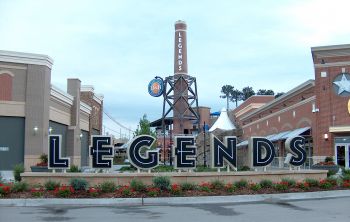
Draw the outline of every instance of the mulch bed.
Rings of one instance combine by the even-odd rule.
[[[257,191],[252,190],[247,187],[236,189],[233,193],[228,192],[223,189],[222,190],[214,189],[210,192],[195,190],[182,191],[179,195],[174,195],[167,191],[162,191],[155,197],[176,197],[207,196],[220,196],[243,195],[266,194],[284,193],[307,192],[325,191],[334,190],[345,190],[346,188],[335,186],[328,189],[323,189],[319,187],[310,187],[309,189],[305,190],[299,188],[291,187],[286,190],[282,191],[271,188],[262,188]],[[129,194],[131,195],[124,195],[120,192],[116,191],[112,193],[100,193],[96,196],[92,196],[91,194],[86,191],[76,191],[67,198],[133,198],[148,197],[145,192],[138,192],[134,191]],[[12,199],[41,198],[60,198],[52,191],[43,191],[42,196],[38,197],[33,196],[31,192],[27,191],[28,192],[18,192],[16,193],[12,192],[0,198],[1,199]]]

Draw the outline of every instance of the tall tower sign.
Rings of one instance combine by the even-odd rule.
[[[177,21],[175,24],[175,36],[174,65],[174,74],[188,74],[187,59],[187,35],[186,30],[187,26],[185,22],[183,21]]]
[[[174,59],[174,79],[175,83],[174,92],[174,99],[173,122],[173,130],[174,134],[189,134],[192,128],[192,123],[189,118],[190,114],[188,110],[189,106],[188,101],[188,87],[189,89],[188,80],[188,76],[187,53],[187,34],[186,32],[187,26],[185,22],[180,20],[175,23],[175,36]]]

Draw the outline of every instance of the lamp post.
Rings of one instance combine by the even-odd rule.
[[[204,134],[204,153],[203,157],[204,159],[204,163],[203,161],[205,168],[207,166],[206,153],[206,124],[204,120],[203,132]]]

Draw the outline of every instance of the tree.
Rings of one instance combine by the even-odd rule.
[[[233,86],[229,85],[224,85],[223,87],[222,85],[221,93],[224,94],[219,97],[222,98],[226,98],[227,102],[227,110],[229,110],[229,101],[231,97],[232,92],[234,88]]]
[[[276,94],[275,97],[276,98],[277,98],[283,95],[284,93],[285,92],[280,92]]]
[[[234,89],[231,93],[231,101],[234,102],[235,102],[237,108],[238,104],[238,101],[241,101],[243,98],[243,94],[240,90],[236,89]]]
[[[252,87],[246,86],[248,87],[244,87],[242,90],[242,100],[244,101],[248,99],[250,97],[254,95],[255,95],[255,93]]]
[[[274,95],[274,91],[273,90],[259,89],[257,93],[257,95]]]
[[[150,122],[147,118],[147,116],[145,113],[141,119],[140,119],[138,127],[135,132],[134,135],[134,136],[145,135],[150,135],[154,137],[156,137],[156,133],[152,130],[151,131]]]

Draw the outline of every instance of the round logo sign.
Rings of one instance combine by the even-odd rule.
[[[158,97],[162,95],[163,93],[164,86],[163,85],[163,80],[159,78],[154,78],[156,79],[151,80],[149,84],[148,85],[148,91],[150,95],[154,97]]]

